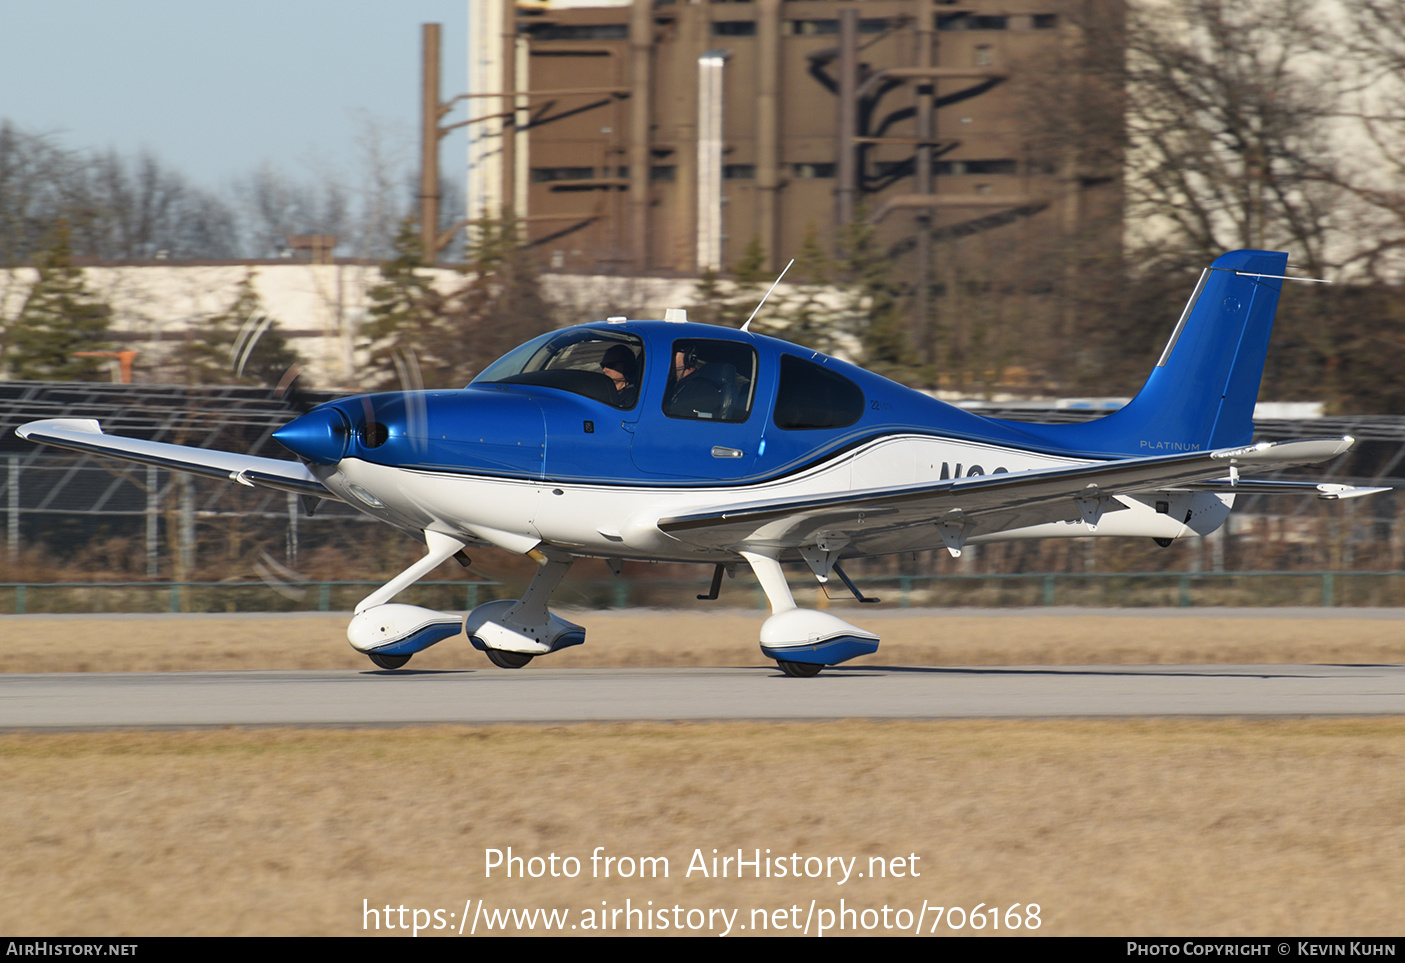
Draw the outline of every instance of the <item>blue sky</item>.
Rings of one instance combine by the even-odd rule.
[[[394,143],[397,155],[417,158],[421,22],[442,23],[442,95],[448,99],[465,87],[467,0],[73,0],[9,1],[0,6],[0,114],[30,132],[51,134],[65,148],[113,148],[129,156],[145,149],[198,185],[216,190],[265,163],[294,175],[353,166],[359,140],[374,123]],[[464,142],[461,132],[444,140],[440,160],[446,175],[461,175]],[[463,104],[447,121],[465,118]]]

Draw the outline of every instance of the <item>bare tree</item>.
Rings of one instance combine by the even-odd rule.
[[[57,146],[51,138],[26,132],[7,120],[0,122],[0,264],[14,264],[26,260],[42,247],[65,206],[65,186],[75,165],[72,154]]]
[[[1127,293],[1122,241],[1125,199],[1123,174],[1127,148],[1127,5],[1115,0],[1083,0],[1069,4],[1062,16],[1063,40],[1011,65],[1011,81],[1025,139],[1019,161],[1028,173],[1052,178],[1047,200],[1051,208],[1032,219],[987,233],[990,238],[951,236],[945,277],[947,324],[962,324],[961,298],[971,295],[973,284],[984,282],[988,290],[976,299],[997,322],[981,340],[993,351],[986,368],[1024,367],[1026,378],[1058,382],[1063,390],[1109,393],[1108,372],[1122,364],[1128,342],[1119,326],[1125,322]],[[1002,321],[1013,315],[1023,318],[1012,333]],[[1059,224],[1059,230],[1034,229],[1035,222]],[[986,249],[986,243],[1005,246],[1003,251]]]
[[[338,250],[353,257],[389,260],[398,256],[397,239],[400,221],[417,209],[418,175],[410,171],[414,153],[404,146],[413,142],[409,136],[368,116],[361,119],[352,165],[329,164],[320,160],[310,165],[310,175],[302,178],[265,166],[234,185],[245,224],[246,250],[257,256],[279,256],[288,234],[332,234],[338,237]],[[461,218],[462,199],[455,183],[444,182],[443,227]]]
[[[1268,0],[1146,0],[1130,7],[1124,20],[1110,4],[1084,4],[1068,43],[1039,62],[1024,64],[1019,75],[1032,167],[1047,163],[1081,205],[1108,192],[1083,190],[1088,185],[1126,186],[1101,217],[1085,218],[1078,233],[1031,239],[1009,258],[1032,266],[1029,275],[1049,278],[1058,307],[1053,340],[1027,329],[1020,337],[1048,359],[1067,387],[1120,395],[1136,388],[1174,321],[1174,311],[1200,269],[1226,250],[1249,247],[1288,250],[1294,267],[1317,278],[1336,273],[1355,256],[1353,211],[1340,144],[1344,93],[1351,88],[1350,59],[1342,56],[1334,10],[1324,2],[1279,3]],[[1293,289],[1284,299],[1268,381],[1279,392],[1331,382],[1343,354],[1335,318],[1348,309],[1332,289]]]
[[[1352,148],[1343,162],[1343,183],[1358,202],[1356,227],[1356,261],[1363,276],[1380,281],[1398,282],[1405,273],[1405,34],[1405,7],[1394,0],[1353,0],[1340,8],[1346,16],[1342,58],[1356,69],[1344,112],[1351,124],[1347,129]]]
[[[339,237],[339,253],[379,259],[394,257],[397,224],[414,208],[418,182],[410,176],[410,151],[399,145],[410,141],[368,118],[357,141],[357,160],[348,168],[317,162],[308,176],[293,175],[266,165],[234,183],[224,195],[199,188],[148,152],[131,158],[115,152],[66,149],[54,137],[30,133],[7,121],[0,121],[0,264],[21,263],[33,258],[60,219],[68,223],[74,256],[113,259],[278,257],[285,251],[288,234],[329,234]],[[462,190],[455,182],[444,181],[443,229],[462,218]],[[461,238],[444,255],[451,260],[463,257]]]
[[[1226,250],[1240,247],[1286,249],[1311,272],[1324,270],[1335,208],[1341,197],[1330,148],[1331,125],[1338,112],[1340,79],[1335,73],[1322,11],[1313,2],[1280,3],[1269,0],[1167,0],[1138,7],[1129,19],[1127,128],[1129,141],[1126,173],[1129,223],[1144,225],[1143,244],[1201,262]]]
[[[35,257],[59,222],[67,223],[73,255],[111,259],[174,257],[228,258],[238,255],[238,240],[233,211],[214,195],[194,187],[148,153],[130,161],[113,152],[90,154],[61,148],[49,137],[27,133],[7,122],[0,122],[0,261],[14,263]]]
[[[155,157],[146,152],[131,162],[111,151],[90,157],[74,181],[70,198],[77,224],[75,248],[91,256],[109,259],[192,258],[230,258],[238,256],[238,241],[233,212],[215,197],[189,184],[183,176],[163,166]]]
[[[347,243],[352,256],[370,258],[391,259],[397,256],[397,237],[401,221],[415,210],[417,182],[410,196],[406,196],[404,185],[413,154],[408,145],[413,144],[412,135],[405,131],[397,132],[369,116],[362,118],[361,131],[356,140],[359,170],[352,176],[353,191],[358,199],[357,216],[350,226]]]
[[[323,179],[318,183],[300,183],[266,165],[236,184],[235,191],[240,200],[247,227],[247,250],[257,257],[277,257],[286,249],[286,236],[298,234],[328,234],[343,237],[348,227],[351,202],[345,187],[335,179]]]

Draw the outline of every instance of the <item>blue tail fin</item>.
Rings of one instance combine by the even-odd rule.
[[[1202,275],[1149,379],[1128,405],[1103,419],[1083,424],[1050,426],[1049,438],[1072,448],[1111,454],[1162,454],[1230,447],[1248,443],[1252,438],[1254,410],[1287,261],[1285,253],[1243,250],[1223,254]]]

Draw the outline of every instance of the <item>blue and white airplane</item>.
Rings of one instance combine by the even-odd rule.
[[[760,650],[790,676],[803,676],[877,649],[879,637],[830,613],[797,607],[782,570],[783,563],[805,563],[822,584],[836,575],[863,601],[840,565],[847,559],[944,547],[957,556],[965,545],[1009,539],[1118,535],[1170,540],[1212,532],[1225,521],[1237,492],[1308,492],[1326,500],[1353,497],[1384,489],[1243,478],[1240,472],[1322,462],[1349,449],[1352,438],[1251,444],[1253,411],[1287,261],[1284,253],[1236,250],[1204,270],[1150,378],[1129,405],[1095,422],[1047,425],[991,419],[963,411],[832,357],[755,333],[678,321],[609,320],[556,330],[525,343],[491,365],[462,390],[367,394],[321,405],[274,432],[297,462],[108,436],[95,420],[57,419],[26,423],[17,433],[34,441],[348,504],[426,543],[425,557],[357,604],[347,638],[379,668],[398,669],[416,652],[462,632],[499,667],[519,667],[538,656],[584,642],[585,629],[550,613],[547,602],[574,560],[697,562],[715,565],[709,598],[716,598],[724,569],[749,564],[768,597],[772,613],[760,627]],[[392,602],[399,592],[469,546],[486,544],[529,556],[540,566],[521,599],[490,601],[465,616]]]

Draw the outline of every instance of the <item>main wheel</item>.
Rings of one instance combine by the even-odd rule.
[[[788,676],[799,678],[809,678],[817,676],[823,668],[822,664],[816,663],[776,660],[780,670]]]
[[[488,657],[493,664],[498,667],[508,669],[520,668],[526,665],[533,659],[534,655],[490,648],[485,650]]]
[[[409,662],[412,656],[410,654],[398,655],[389,654],[367,653],[370,660],[373,664],[382,669],[391,670],[399,669]]]

